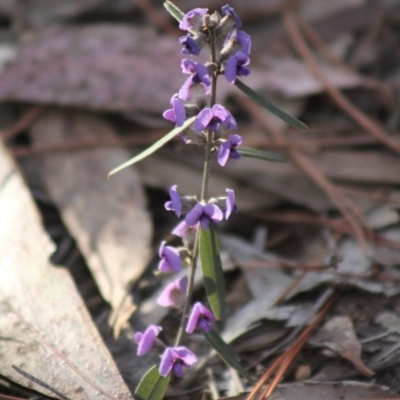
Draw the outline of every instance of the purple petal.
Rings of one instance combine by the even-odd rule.
[[[183,73],[188,74],[195,74],[196,72],[195,67],[196,63],[193,61],[189,59],[183,59],[181,62],[181,68]]]
[[[182,126],[185,121],[186,115],[185,109],[184,105],[181,100],[176,97],[178,96],[176,96],[173,101],[173,109],[175,116],[175,120],[177,128],[178,127]]]
[[[137,337],[139,338],[138,345],[137,355],[141,356],[147,353],[153,345],[155,339],[158,335],[162,328],[158,326],[150,325],[142,335],[135,335],[135,341]]]
[[[240,146],[242,144],[243,140],[242,136],[236,134],[233,134],[229,135],[229,141],[232,145],[233,146]]]
[[[199,302],[197,302],[193,307],[190,315],[186,329],[186,332],[190,334],[193,333],[196,328],[200,328],[204,332],[209,332],[211,328],[211,323],[216,321],[216,319],[213,313]]]
[[[240,28],[242,25],[242,23],[239,18],[237,14],[234,9],[228,5],[226,5],[221,8],[222,15],[224,16],[228,14],[232,15],[236,21],[235,28]]]
[[[172,185],[169,191],[171,201],[166,202],[164,206],[165,206],[166,210],[170,210],[174,211],[178,218],[181,216],[182,211],[182,207],[181,198],[177,191],[177,185]]]
[[[160,306],[165,307],[173,307],[181,309],[183,305],[188,283],[188,279],[186,276],[182,278],[173,282],[166,287],[158,298],[157,302]]]
[[[184,346],[180,346],[175,348],[174,347],[175,357],[180,359],[183,362],[184,366],[188,367],[195,363],[197,359],[196,355]]]
[[[169,273],[174,271],[173,267],[171,265],[167,260],[163,259],[159,262],[158,266],[158,270],[164,273]]]
[[[198,56],[200,53],[200,49],[193,37],[190,33],[185,36],[183,36],[179,39],[179,43],[184,46],[182,50],[181,51],[182,54],[187,54],[194,55]]]
[[[159,368],[159,372],[161,376],[165,377],[169,374],[172,369],[174,365],[174,359],[173,352],[172,348],[168,347],[169,348],[166,348],[162,356]]]
[[[160,365],[159,370],[160,375],[165,377],[173,370],[174,374],[180,377],[183,375],[183,371],[182,367],[190,367],[193,363],[197,361],[197,358],[194,353],[193,353],[184,346],[172,348],[168,347],[164,352],[161,361]]]
[[[191,98],[190,89],[190,88],[193,84],[193,76],[188,77],[182,86],[179,91],[179,97],[183,100],[188,100]]]
[[[236,39],[241,45],[241,49],[245,54],[249,55],[251,50],[251,38],[246,32],[239,30],[238,30],[236,34]]]
[[[183,221],[177,225],[172,232],[172,234],[183,238],[188,230],[192,228],[192,227],[185,223],[187,222]]]
[[[187,30],[191,29],[200,30],[201,26],[202,26],[203,16],[208,12],[208,8],[196,8],[186,13],[182,19],[179,24],[179,28],[182,30]]]
[[[225,166],[230,156],[231,148],[230,142],[226,141],[222,143],[218,151],[217,158],[218,163],[222,166]]]
[[[232,84],[235,82],[237,73],[237,67],[238,61],[234,54],[228,60],[225,66],[225,77],[228,82]]]
[[[179,254],[178,250],[171,246],[166,246],[164,247],[164,251],[163,258],[165,259],[175,272],[180,272],[182,269],[182,261]]]
[[[212,108],[212,112],[214,117],[219,119],[221,121],[225,121],[225,120],[230,114],[227,109],[223,106],[219,104],[215,104]]]
[[[185,217],[185,221],[188,225],[192,226],[196,225],[199,221],[204,211],[204,207],[202,204],[198,203],[193,207],[193,208]]]
[[[215,222],[219,222],[222,221],[223,217],[223,213],[219,207],[217,205],[213,204],[206,204],[204,207],[204,214],[208,216],[209,218]]]
[[[198,132],[200,132],[208,126],[211,121],[213,117],[213,111],[209,108],[205,108],[198,114],[194,124],[194,129]]]
[[[206,85],[206,87],[210,86],[211,84],[211,82],[208,69],[205,65],[200,63],[196,63],[195,65],[195,69],[196,75],[200,81]]]

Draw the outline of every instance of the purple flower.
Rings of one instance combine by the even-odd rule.
[[[172,108],[167,110],[163,113],[163,117],[166,119],[176,123],[177,128],[178,127],[182,126],[185,120],[186,116],[184,104],[182,102],[179,98],[178,94],[175,94],[171,97],[170,104]]]
[[[250,62],[250,60],[246,53],[242,51],[238,51],[232,56],[228,60],[225,66],[225,77],[228,82],[233,84],[235,82],[236,76],[246,76],[250,74],[250,69],[246,67]]]
[[[229,14],[230,15],[235,19],[235,23],[234,27],[236,28],[240,28],[242,25],[242,23],[239,18],[237,14],[234,9],[228,5],[226,5],[222,7],[221,12],[222,10],[222,15],[225,16]]]
[[[171,200],[165,203],[165,209],[169,211],[174,211],[176,215],[179,219],[182,213],[182,204],[181,197],[178,193],[176,189],[177,189],[177,185],[172,185],[169,191],[169,192]]]
[[[161,363],[160,362],[159,372],[161,376],[165,377],[172,371],[178,377],[183,377],[183,367],[188,368],[197,361],[197,357],[190,350],[183,346],[178,347],[167,347],[162,356]]]
[[[231,214],[231,213],[236,212],[237,212],[237,207],[235,203],[235,195],[234,190],[227,188],[226,191],[228,195],[225,201],[226,205],[225,214],[225,219],[227,220]]]
[[[219,104],[215,104],[212,108],[205,108],[198,114],[194,124],[194,129],[199,132],[200,132],[206,128],[208,128],[216,133],[219,124],[226,129],[230,130],[237,129],[237,125],[235,119],[229,112],[226,108]]]
[[[173,282],[166,287],[161,294],[157,301],[158,304],[163,307],[172,307],[180,309],[184,308],[183,307],[188,283],[188,279],[186,276],[182,278]]]
[[[182,262],[179,252],[177,249],[171,246],[166,246],[163,240],[159,249],[159,256],[161,259],[159,263],[158,268],[161,272],[168,273],[174,271],[179,272],[183,269]]]
[[[200,53],[200,49],[201,49],[198,43],[198,41],[192,34],[188,33],[188,34],[179,38],[179,43],[184,46],[182,50],[181,51],[182,54],[187,54],[194,55],[198,56]]]
[[[211,90],[211,82],[209,74],[208,69],[205,65],[200,63],[194,62],[188,59],[184,59],[181,63],[182,72],[186,74],[192,74],[185,82],[181,88],[179,92],[179,96],[184,100],[188,100],[191,98],[190,87],[196,84],[202,84],[205,90],[206,94],[209,94]]]
[[[134,337],[138,345],[137,355],[140,356],[145,354],[150,350],[153,345],[155,339],[158,335],[162,328],[158,326],[150,325],[143,333],[141,332],[137,332]]]
[[[217,320],[213,313],[199,302],[197,302],[193,307],[190,315],[186,329],[186,333],[192,334],[196,328],[198,328],[205,333],[210,332],[211,328],[211,324]]]
[[[231,134],[228,140],[224,141],[220,146],[218,151],[217,158],[218,163],[222,166],[225,166],[229,158],[234,159],[238,159],[241,157],[239,153],[236,149],[236,147],[242,145],[242,136],[235,134]]]
[[[223,213],[219,207],[214,204],[208,203],[204,205],[200,203],[197,203],[190,212],[186,215],[185,220],[186,224],[190,226],[195,226],[199,221],[202,229],[207,230],[209,226],[210,220],[217,223],[223,220]]]
[[[228,44],[229,40],[240,45],[240,50],[244,52],[247,56],[249,56],[251,49],[251,38],[246,32],[239,30],[235,30],[228,34],[228,35],[224,43],[224,47]]]
[[[206,13],[207,15],[208,9],[206,8],[196,8],[186,13],[182,19],[179,24],[179,28],[182,30],[193,30],[200,31],[202,27],[203,23],[203,18]]]

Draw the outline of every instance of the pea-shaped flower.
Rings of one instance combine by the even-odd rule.
[[[188,323],[186,328],[186,332],[190,334],[197,328],[206,333],[210,332],[211,328],[211,324],[217,320],[213,313],[199,302],[194,305],[189,318]]]
[[[182,270],[183,266],[179,251],[174,247],[170,246],[166,246],[166,242],[163,240],[159,249],[159,256],[161,259],[159,263],[158,268],[161,272],[168,273],[173,271],[175,272],[179,272]]]
[[[226,108],[219,104],[215,104],[212,108],[205,108],[201,110],[196,119],[194,125],[194,129],[198,132],[200,132],[207,128],[212,131],[216,132],[220,126],[228,130],[237,129],[236,121],[229,111]]]
[[[205,230],[209,228],[210,221],[217,223],[222,221],[223,217],[223,212],[216,204],[208,203],[207,204],[197,203],[190,212],[186,215],[185,220],[186,224],[190,226],[194,226],[200,223],[201,228]]]
[[[166,377],[171,371],[178,377],[183,377],[183,367],[188,368],[192,366],[197,360],[196,355],[184,346],[180,346],[178,347],[168,347],[163,353],[159,369],[160,376]]]
[[[219,148],[217,156],[217,160],[220,165],[223,166],[226,164],[229,158],[234,159],[238,159],[241,157],[239,153],[236,149],[236,147],[242,145],[242,136],[235,134],[234,135],[230,135],[228,140],[222,142]]]
[[[138,345],[137,354],[139,356],[146,354],[151,348],[153,346],[155,339],[158,335],[162,328],[158,326],[152,325],[150,325],[143,333],[141,332],[137,332],[134,337]]]
[[[203,18],[206,13],[207,15],[208,9],[206,8],[195,8],[184,15],[182,19],[179,24],[179,28],[182,30],[187,30],[200,31],[202,27],[203,23]]]
[[[182,102],[179,98],[178,94],[174,94],[171,98],[170,103],[171,107],[172,108],[167,110],[163,113],[163,117],[166,119],[176,123],[177,128],[178,127],[182,126],[185,120],[186,116],[185,108],[183,103]]]
[[[180,309],[184,308],[183,307],[188,283],[188,279],[186,276],[173,282],[166,286],[166,288],[162,292],[157,301],[158,304],[163,307],[172,307]]]

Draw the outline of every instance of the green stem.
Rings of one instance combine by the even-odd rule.
[[[189,310],[191,303],[192,294],[193,290],[195,273],[196,272],[199,249],[199,241],[200,227],[197,232],[193,249],[193,253],[188,285],[186,293],[180,326],[175,342],[175,347],[179,346],[181,342],[188,317]],[[203,172],[201,192],[201,201],[206,201],[208,189],[208,184],[210,175],[212,160],[212,152],[214,137],[214,133],[208,128],[207,133],[206,151]],[[210,35],[211,63],[216,64],[216,43],[215,32],[211,30]],[[216,99],[216,94],[217,74],[216,72],[212,75],[210,108],[215,105]]]

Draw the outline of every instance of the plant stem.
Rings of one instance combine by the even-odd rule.
[[[197,232],[193,249],[192,263],[190,267],[191,268],[188,285],[185,298],[180,327],[175,342],[175,347],[179,346],[182,339],[183,334],[188,316],[193,291],[195,272],[196,272],[199,249],[199,243],[200,227],[199,225]],[[212,153],[214,138],[214,133],[209,128],[207,131],[207,137],[205,157],[203,170],[203,174],[201,192],[201,201],[206,201],[208,189],[208,183],[211,169],[212,159]],[[210,37],[211,63],[215,64],[216,60],[216,41],[215,32],[211,30]],[[217,74],[216,72],[212,75],[210,108],[215,105],[216,99],[216,94]]]

